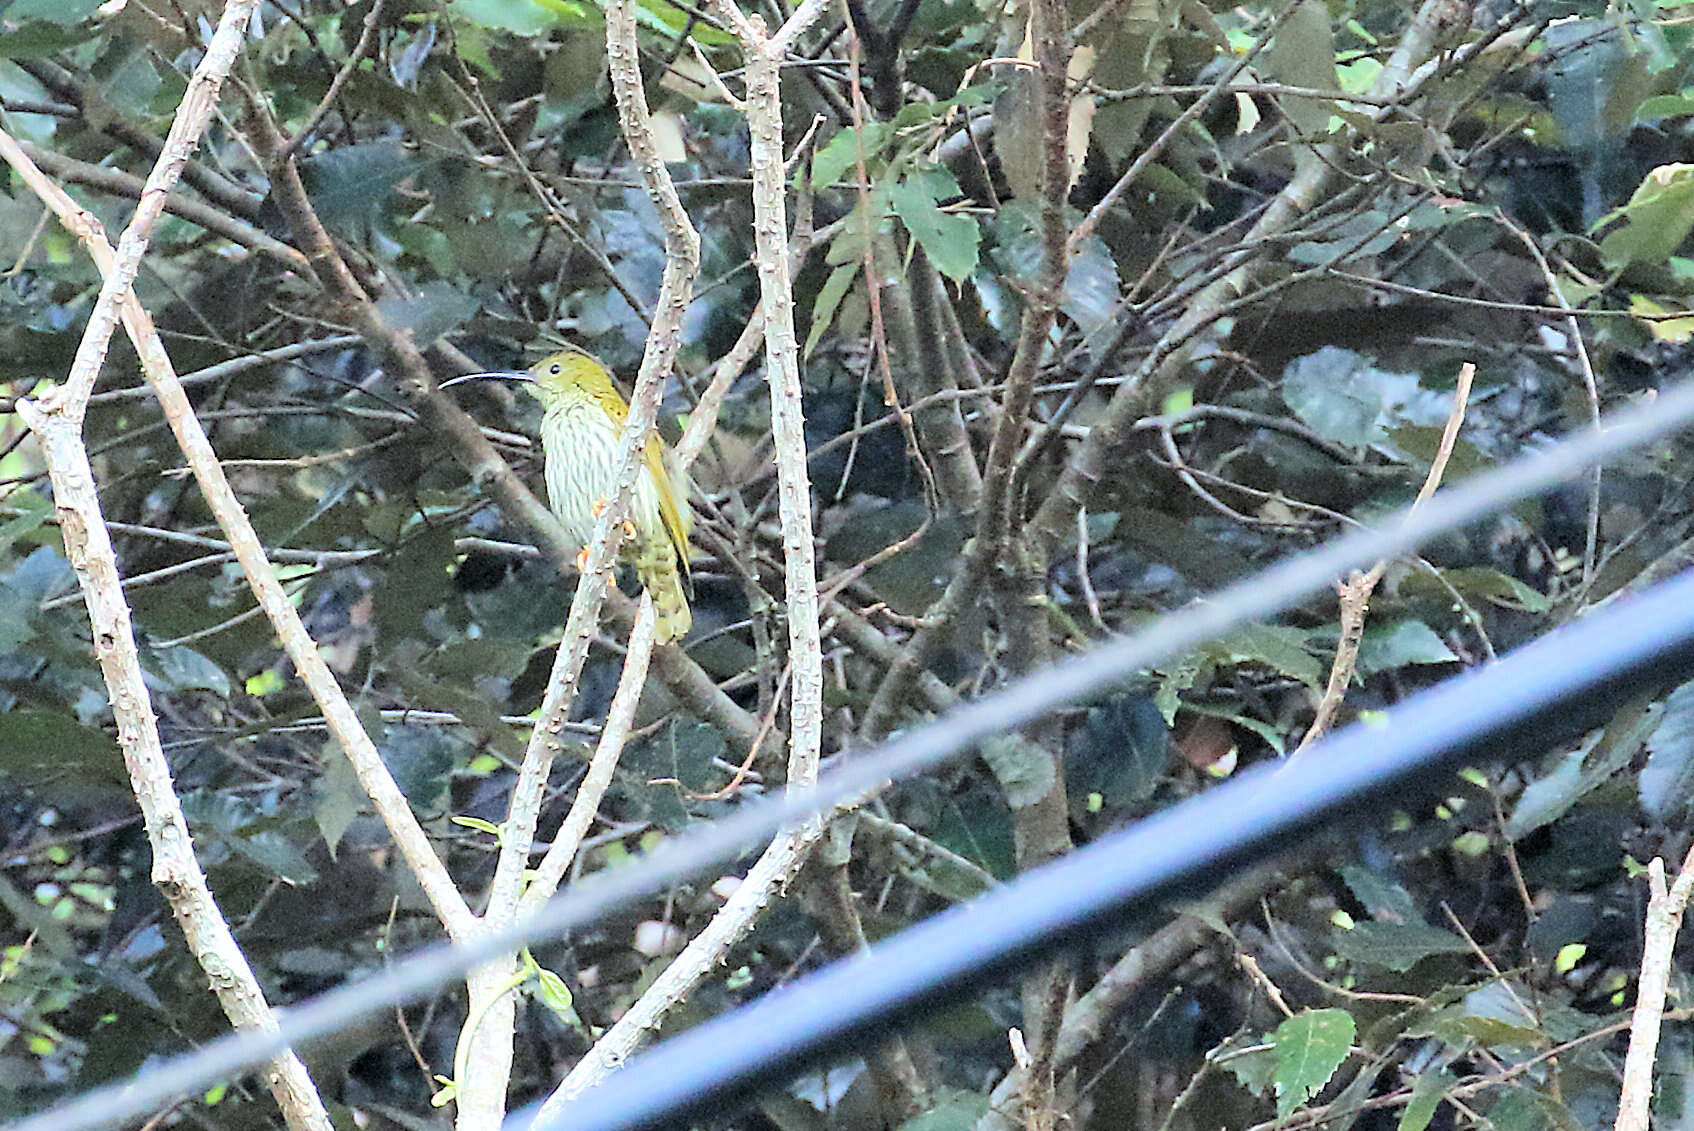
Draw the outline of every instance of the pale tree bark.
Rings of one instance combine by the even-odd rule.
[[[164,350],[131,287],[171,188],[210,119],[222,82],[237,55],[253,0],[231,0],[190,81],[159,157],[143,187],[137,207],[114,252],[98,223],[40,171],[13,138],[0,132],[0,154],[87,249],[102,274],[102,286],[66,383],[45,393],[38,403],[20,400],[15,408],[36,436],[45,457],[66,552],[76,572],[89,613],[96,658],[105,681],[127,771],[143,817],[153,855],[152,878],[164,896],[225,1013],[238,1029],[276,1030],[277,1020],[217,904],[193,851],[192,840],[161,745],[118,569],[82,436],[83,417],[116,323],[121,318],[150,374],[164,358]],[[303,1131],[330,1131],[330,1118],[304,1065],[291,1051],[272,1060],[264,1078],[289,1126]]]
[[[777,467],[785,569],[791,676],[788,789],[803,789],[815,782],[821,750],[823,680],[810,494],[801,403],[798,340],[794,329],[783,155],[779,67],[792,42],[822,13],[826,0],[806,0],[775,34],[767,34],[761,17],[745,15],[728,0],[719,0],[714,9],[739,38],[746,63],[746,97],[738,104],[748,119],[751,133],[756,250]],[[710,972],[796,874],[823,830],[820,818],[777,836],[716,916],[577,1065],[541,1108],[543,1119],[566,1113],[570,1100],[617,1067],[661,1021],[665,1014]],[[608,6],[608,35],[612,30],[614,4]]]

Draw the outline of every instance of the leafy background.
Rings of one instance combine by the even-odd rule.
[[[1594,410],[1641,399],[1686,375],[1694,282],[1694,85],[1684,3],[1482,5],[1449,49],[1509,16],[1528,33],[1444,67],[1408,108],[1375,122],[1347,101],[1229,92],[1175,130],[1072,260],[1033,411],[1051,433],[1014,503],[1025,519],[1048,497],[1075,446],[1225,254],[1253,256],[1256,285],[1140,423],[1040,580],[1041,618],[1061,649],[1080,649],[1409,501],[1426,473],[1463,359],[1479,372],[1449,482],[1590,426]],[[136,285],[294,598],[413,804],[471,890],[488,876],[512,765],[551,663],[571,588],[475,490],[400,386],[305,275],[248,136],[247,104],[259,93],[298,128],[371,24],[372,38],[300,159],[312,203],[393,320],[448,371],[454,349],[482,366],[518,365],[565,336],[633,372],[664,251],[616,128],[598,10],[573,0],[307,1],[259,8],[236,87],[180,194],[218,219],[166,217]],[[1133,945],[1169,944],[1070,1065],[1059,1092],[1079,1127],[1588,1126],[1609,1120],[1640,943],[1640,860],[1684,850],[1694,784],[1694,692],[1647,686],[1605,728],[1518,763],[1474,767],[1434,798],[1242,877],[1210,908],[1160,914],[1074,960],[1081,994]],[[1031,178],[1038,159],[1016,67],[1023,17],[994,5],[919,0],[832,13],[784,79],[793,186],[814,510],[829,587],[826,752],[863,734],[890,664],[948,585],[973,526],[923,428],[952,412],[982,454],[1041,246]],[[274,1000],[293,1001],[376,970],[438,933],[238,575],[123,349],[116,350],[86,425],[166,744],[213,888]],[[225,1027],[158,896],[38,456],[7,415],[0,501],[0,904],[12,924],[0,973],[0,1113],[28,1112],[211,1038]],[[1298,745],[1337,644],[1335,601],[1325,598],[1207,645],[1056,721],[1057,766],[1015,744],[887,795],[858,823],[845,870],[868,936],[882,936],[1017,870],[1020,810],[1057,776],[1079,844]],[[1527,503],[1392,565],[1374,600],[1345,717],[1369,713],[1686,564],[1694,451],[1671,441]],[[1073,226],[1230,63],[1275,28],[1255,81],[1362,94],[1404,31],[1409,7],[1372,0],[1232,6],[1134,0],[1086,29],[1073,113]],[[0,92],[6,128],[116,232],[216,11],[201,3],[16,0],[0,14]],[[756,719],[780,708],[785,633],[767,400],[757,368],[737,383],[694,479],[700,544],[689,660]],[[643,4],[644,68],[682,196],[703,236],[703,273],[667,415],[687,415],[707,365],[735,342],[756,301],[745,134],[696,59],[738,66],[726,35],[689,6]],[[1009,985],[937,1018],[909,1039],[921,1091],[891,1100],[872,1057],[768,1096],[749,1127],[962,1126],[982,1118],[1021,1004]],[[579,1024],[526,1004],[513,1100],[541,1095],[718,904],[703,886],[622,913],[537,954],[572,987]],[[583,868],[614,867],[659,839],[719,813],[747,746],[655,683]],[[16,397],[66,370],[99,281],[78,248],[15,182],[0,197],[0,374]],[[438,1127],[429,1077],[449,1067],[463,1003],[448,992],[343,1034],[307,1057],[347,1126]],[[901,698],[882,732],[999,685],[1019,665],[1006,623],[976,604],[946,610],[944,642],[921,658],[938,693]],[[827,957],[816,899],[780,903],[676,1025],[742,1002]],[[1321,141],[1339,156],[1338,187],[1275,243],[1242,249],[1241,234]],[[463,400],[535,480],[534,408],[502,389],[471,387]],[[263,1090],[238,1082],[191,1105],[201,1126],[270,1126]],[[1660,1053],[1659,1118],[1682,1126],[1694,1041],[1672,1024]],[[616,681],[619,651],[609,629],[575,710],[587,742]],[[896,398],[917,415],[920,461],[887,401],[880,348]],[[562,813],[581,763],[567,762],[548,811]],[[1564,318],[1578,308],[1593,394]]]

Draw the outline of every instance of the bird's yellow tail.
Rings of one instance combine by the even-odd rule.
[[[644,553],[635,563],[636,574],[652,599],[655,611],[655,643],[666,644],[679,640],[689,632],[692,621],[691,612],[673,548],[667,543],[660,542]]]

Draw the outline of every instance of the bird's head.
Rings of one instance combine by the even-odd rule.
[[[489,371],[456,377],[442,383],[441,388],[473,380],[492,379],[517,381],[547,409],[561,401],[585,396],[602,402],[608,394],[617,395],[609,371],[597,357],[578,347],[571,346],[537,362],[526,370]]]

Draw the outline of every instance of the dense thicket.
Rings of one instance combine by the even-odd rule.
[[[788,201],[824,641],[824,754],[859,748],[1412,500],[1431,472],[1463,362],[1476,366],[1445,483],[1543,446],[1686,377],[1694,279],[1694,81],[1685,4],[1110,1],[1078,6],[1046,49],[1024,3],[846,0],[802,35],[782,74]],[[490,875],[511,786],[575,584],[467,471],[467,448],[377,329],[411,336],[435,376],[527,363],[569,338],[633,378],[666,258],[659,225],[618,126],[600,10],[573,0],[302,0],[256,7],[238,65],[136,279],[209,435],[311,633],[473,907]],[[791,1128],[984,1125],[1019,1029],[1048,1078],[1002,1086],[994,1108],[1010,1123],[1085,1128],[1592,1126],[1609,1121],[1640,952],[1641,860],[1685,850],[1694,776],[1694,691],[1649,688],[1605,729],[1519,764],[1477,766],[1445,797],[1238,879],[1212,913],[1166,917],[964,1004],[893,1046],[773,1096],[739,1125]],[[125,343],[109,359],[84,427],[167,754],[215,895],[275,1005],[355,979],[442,935],[229,554]],[[159,895],[41,459],[18,417],[4,416],[0,468],[0,902],[10,923],[0,984],[0,1114],[21,1114],[194,1046],[228,1027]],[[1137,675],[1110,697],[1008,736],[967,766],[897,787],[836,830],[802,876],[669,1023],[704,1017],[1255,763],[1292,755],[1321,709],[1346,614],[1331,595]],[[633,737],[576,868],[605,869],[782,781],[790,643],[768,389],[757,358],[733,384],[694,473],[694,634],[656,657]],[[1369,600],[1337,726],[1493,656],[1688,563],[1694,450],[1667,442],[1388,565]],[[121,231],[219,11],[202,0],[16,0],[0,14],[0,125],[114,234]],[[663,155],[702,241],[702,266],[661,417],[672,438],[759,304],[740,50],[709,7],[642,0],[640,61]],[[721,904],[723,889],[684,888],[535,952],[572,992],[575,1018],[523,999],[511,1100],[542,1096]],[[0,189],[0,379],[20,398],[69,370],[100,276],[17,177]],[[445,1127],[429,1096],[453,1071],[465,992],[455,988],[304,1052],[343,1126]],[[452,390],[537,491],[536,405],[504,386]],[[615,596],[573,710],[584,755],[617,682],[632,603]],[[252,1082],[185,1104],[184,1126],[273,1126],[276,1109]],[[1694,1044],[1673,1024],[1660,1051],[1660,1117],[1680,1126]],[[569,805],[582,760],[556,767],[540,828],[549,837]],[[1043,87],[1034,61],[1058,58],[1070,79]],[[326,250],[370,301],[329,279]],[[776,27],[787,5],[745,2]],[[278,187],[298,174],[310,209]]]

